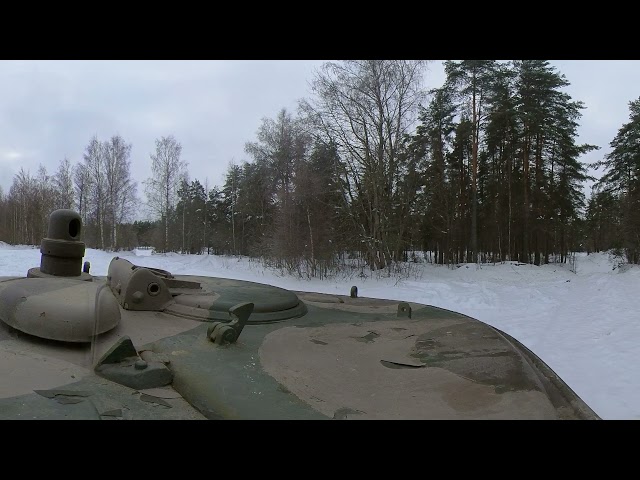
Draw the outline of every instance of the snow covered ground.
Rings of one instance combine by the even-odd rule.
[[[264,268],[260,263],[230,257],[169,254],[152,256],[150,249],[117,253],[136,264],[168,270],[175,274],[191,274],[217,276],[260,282],[296,290],[348,294],[352,285],[358,285],[359,296],[410,301],[442,307],[471,316],[508,333],[523,343],[540,357],[603,419],[640,419],[640,268],[636,266],[617,267],[615,261],[606,254],[578,254],[577,259],[577,273],[572,273],[567,265],[547,265],[539,267],[512,263],[480,266],[468,265],[453,269],[440,266],[412,264],[411,274],[406,279],[345,277],[332,280],[301,280]],[[29,267],[39,266],[40,253],[38,248],[0,244],[0,276],[25,276]],[[91,261],[91,274],[105,275],[113,254],[87,248],[85,259]]]

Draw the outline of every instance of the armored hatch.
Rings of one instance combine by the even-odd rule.
[[[124,258],[113,258],[106,277],[91,276],[89,263],[81,264],[85,249],[81,240],[81,218],[71,210],[52,212],[48,232],[41,246],[41,266],[29,270],[26,278],[0,277],[0,418],[189,419],[430,419],[598,419],[597,415],[536,355],[505,333],[466,316],[425,305],[359,297],[355,286],[347,296],[296,292],[257,283],[202,276],[174,275],[164,270],[136,265]]]

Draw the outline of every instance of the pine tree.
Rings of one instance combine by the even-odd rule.
[[[471,245],[472,257],[476,263],[479,257],[477,238],[478,229],[477,225],[478,189],[478,153],[482,128],[486,115],[486,99],[491,97],[491,92],[495,75],[496,62],[492,60],[464,60],[459,62],[449,61],[445,62],[445,71],[447,75],[447,82],[456,87],[461,101],[461,107],[465,109],[471,123],[472,143],[471,166]]]
[[[610,144],[612,151],[596,166],[605,168],[606,172],[599,181],[597,185],[604,192],[611,194],[619,205],[621,232],[621,243],[626,253],[628,261],[632,263],[640,263],[640,104],[640,98],[629,102],[630,120],[622,126]]]

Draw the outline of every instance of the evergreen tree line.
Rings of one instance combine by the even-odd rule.
[[[621,127],[610,145],[612,149],[596,167],[604,167],[605,173],[595,186],[594,191],[587,204],[585,219],[588,243],[587,248],[592,251],[599,251],[613,249],[618,255],[625,255],[629,263],[640,264],[640,98],[630,102],[630,120]]]
[[[582,192],[589,175],[581,157],[598,146],[577,143],[577,130],[584,105],[565,92],[568,80],[545,60],[510,61],[470,60],[445,62],[446,80],[442,87],[425,93],[422,85],[425,61],[365,61],[328,62],[313,76],[310,98],[301,101],[296,115],[283,109],[274,119],[264,118],[254,140],[244,146],[249,160],[230,164],[221,187],[190,179],[180,143],[172,136],[159,138],[151,160],[152,176],[143,183],[152,222],[135,220],[138,187],[129,174],[131,147],[119,134],[104,142],[92,138],[81,162],[73,167],[66,158],[51,177],[42,166],[34,178],[21,169],[7,195],[0,197],[0,239],[12,243],[38,244],[46,231],[46,216],[52,208],[76,208],[84,219],[86,245],[110,250],[146,245],[161,251],[247,255],[303,275],[323,277],[348,264],[392,271],[400,262],[420,257],[424,251],[433,263],[518,261],[537,264],[565,261],[571,252],[617,250],[633,263],[640,263],[640,99],[630,103],[631,117],[611,142],[612,151],[594,166],[605,169],[587,202]]]

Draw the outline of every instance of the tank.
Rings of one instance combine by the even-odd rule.
[[[508,334],[467,316],[427,305],[361,297],[356,285],[343,295],[290,291],[265,284],[211,277],[174,275],[167,271],[135,265],[123,258],[113,257],[106,277],[91,275],[89,262],[82,263],[85,252],[80,215],[71,210],[57,210],[50,214],[47,237],[41,241],[41,265],[28,270],[25,277],[0,277],[0,419],[84,419],[119,420],[142,419],[354,419],[598,419],[597,415],[537,356]]]

